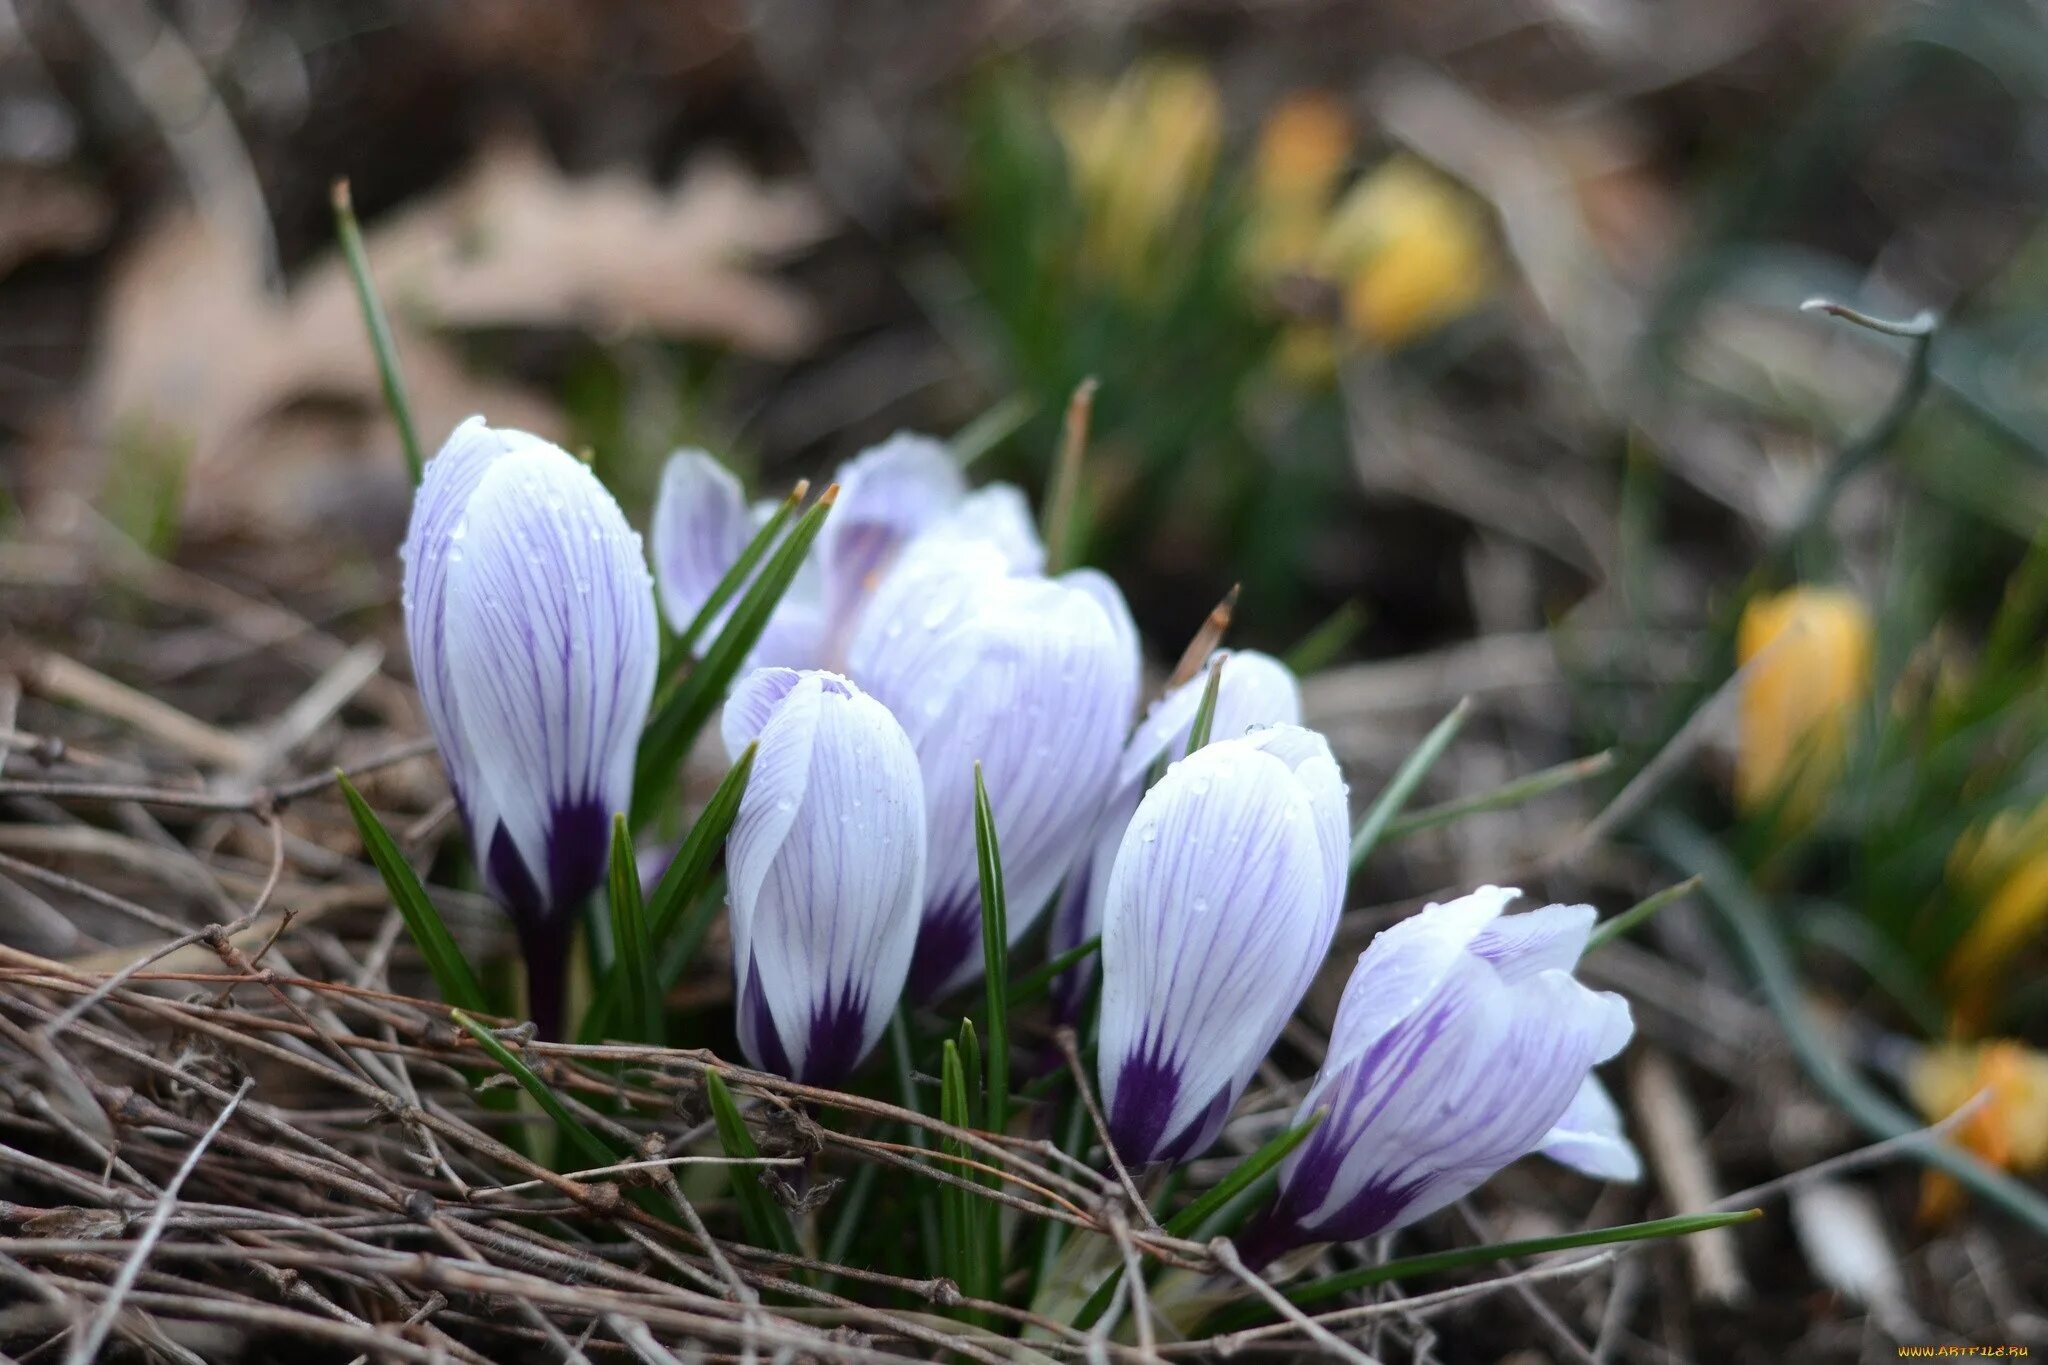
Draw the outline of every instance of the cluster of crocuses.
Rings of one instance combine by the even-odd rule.
[[[1319,970],[1336,931],[1350,868],[1346,785],[1323,737],[1301,726],[1300,690],[1284,664],[1254,652],[1218,656],[1139,719],[1140,644],[1117,587],[1091,569],[1050,576],[1023,498],[1006,485],[970,491],[943,443],[906,434],[862,454],[838,471],[839,500],[723,710],[725,747],[757,754],[726,848],[739,1039],[753,1063],[813,1084],[842,1082],[873,1049],[902,997],[933,1005],[978,977],[983,961],[973,803],[979,763],[999,836],[1013,942],[1046,916],[1049,954],[1101,937],[1099,969],[1075,967],[1061,983],[1057,1009],[1074,1017],[1100,980],[1099,1080],[1113,1141],[1129,1163],[1187,1160],[1209,1148]],[[766,515],[708,454],[679,451],[665,470],[651,528],[653,579],[620,508],[586,467],[548,442],[470,420],[426,468],[404,550],[406,622],[423,701],[487,884],[520,926],[540,1026],[557,1028],[561,973],[577,912],[602,879],[612,813],[626,810],[659,651],[656,605],[679,630],[699,613]],[[1488,887],[1384,930],[1361,957],[1340,1006],[1327,1058],[1300,1111],[1326,1117],[1283,1169],[1277,1202],[1246,1236],[1263,1258],[1309,1240],[1351,1239],[1399,1226],[1461,1196],[1508,1162],[1538,1150],[1600,1176],[1632,1177],[1637,1161],[1591,1068],[1622,1048],[1632,1028],[1624,1003],[1574,980],[1594,912],[1580,905],[1502,916],[1514,892]],[[1188,752],[1201,697],[1218,668],[1208,744]]]

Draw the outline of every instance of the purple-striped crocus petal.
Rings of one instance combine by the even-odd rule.
[[[1042,575],[1046,565],[1046,553],[1024,493],[1014,485],[996,482],[970,492],[926,529],[919,539],[933,543],[977,542],[991,546],[999,553],[1009,573],[1017,575]]]
[[[493,821],[474,830],[488,884],[524,925],[560,925],[598,884],[605,868],[611,816],[629,805],[634,758],[653,690],[658,645],[655,608],[640,543],[611,497],[586,467],[557,448],[540,443],[494,460],[469,498],[447,559],[446,660],[465,735]]]
[[[1543,970],[1573,971],[1586,946],[1598,913],[1590,904],[1561,904],[1495,918],[1475,936],[1470,950],[1493,963],[1504,979],[1514,981]],[[1519,890],[1511,888],[1485,888],[1511,899],[1520,896]]]
[[[930,865],[926,882],[924,924],[911,979],[912,996],[931,1001],[973,980],[981,969],[980,902],[974,835],[974,764],[982,764],[1002,851],[1010,934],[1013,942],[1034,924],[1084,845],[1106,792],[1137,690],[1137,660],[1090,591],[1041,578],[1012,576],[1002,550],[986,541],[921,541],[883,585],[853,642],[852,676],[898,716],[917,751],[925,782]]]
[[[1210,731],[1211,741],[1241,737],[1255,727],[1300,724],[1302,716],[1301,690],[1293,673],[1280,660],[1256,651],[1217,651],[1198,674],[1155,702],[1130,738],[1119,764],[1118,781],[1121,787],[1143,784],[1159,760],[1173,761],[1184,755],[1210,672],[1221,658],[1223,669]]]
[[[1143,798],[1122,839],[1110,878],[1104,910],[1099,1058],[1100,1082],[1113,1139],[1127,1161],[1183,1159],[1207,1148],[1300,1000],[1328,948],[1336,921],[1310,792],[1285,761],[1247,738],[1214,742],[1175,764]]]
[[[1341,910],[1349,877],[1350,822],[1348,808],[1348,789],[1326,739],[1319,733],[1290,723],[1254,728],[1243,736],[1243,743],[1270,754],[1284,763],[1308,796],[1324,870],[1325,900],[1321,907],[1334,934],[1335,920]]]
[[[1114,856],[1155,764],[1184,755],[1213,659],[1203,672],[1156,702],[1127,743],[1119,763],[1116,790],[1105,802],[1088,855],[1071,873],[1049,929],[1048,952],[1056,957],[1101,933],[1103,901]],[[1298,724],[1301,715],[1299,686],[1290,670],[1269,655],[1248,651],[1230,655],[1220,681],[1211,730],[1211,740],[1240,737],[1257,727]],[[1069,1018],[1092,983],[1095,965],[1092,959],[1061,975],[1053,990],[1055,1008]],[[1084,587],[1083,575],[1095,575],[1093,570],[1079,570],[1064,577]],[[1113,585],[1106,586],[1120,608],[1122,600]],[[1137,649],[1135,627],[1131,630],[1132,649]]]
[[[1327,1060],[1298,1112],[1297,1123],[1323,1108],[1329,1116],[1282,1168],[1277,1202],[1239,1240],[1248,1258],[1264,1260],[1303,1242],[1354,1239],[1404,1226],[1463,1196],[1503,1167],[1560,1136],[1557,1127],[1583,1098],[1592,1067],[1619,1052],[1633,1031],[1626,1004],[1618,996],[1589,990],[1557,966],[1505,970],[1481,949],[1553,939],[1565,916],[1545,915],[1537,926],[1491,927],[1510,892],[1491,887],[1446,905],[1435,905],[1379,935],[1359,960],[1337,1013]],[[1600,1115],[1580,1109],[1588,1124]]]
[[[447,566],[468,501],[490,464],[510,451],[545,447],[547,443],[524,432],[490,428],[479,415],[460,423],[427,466],[411,510],[407,533],[400,549],[403,571],[402,604],[410,653],[422,705],[444,761],[450,785],[474,834],[477,817],[494,824],[489,812],[478,812],[475,767],[459,716],[445,651]]]
[[[687,629],[746,547],[755,529],[739,478],[702,449],[680,449],[671,454],[663,470],[649,528],[648,540],[661,609],[671,629],[679,633]]]
[[[947,445],[931,437],[904,431],[842,464],[834,477],[841,490],[837,505],[820,534],[816,555],[824,566],[830,610],[838,616],[869,596],[909,542],[952,510],[965,494],[965,482]]]
[[[1638,1181],[1643,1171],[1640,1156],[1624,1134],[1620,1112],[1610,1094],[1596,1077],[1588,1076],[1566,1111],[1546,1134],[1538,1150],[1542,1155],[1596,1179],[1626,1182]]]
[[[755,1064],[806,1083],[832,1085],[844,1080],[880,1039],[904,986],[918,932],[926,854],[922,779],[911,743],[886,708],[839,675],[779,669],[754,671],[733,691],[721,723],[725,742],[735,759],[749,742],[760,746],[726,847],[741,1046]]]

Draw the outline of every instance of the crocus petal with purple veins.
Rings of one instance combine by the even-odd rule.
[[[1104,909],[1099,1057],[1100,1084],[1113,1138],[1126,1161],[1184,1159],[1208,1147],[1305,992],[1327,950],[1342,901],[1328,877],[1314,792],[1285,758],[1259,742],[1262,733],[1213,743],[1173,765],[1141,801],[1122,839],[1109,880]]]
[[[472,832],[490,889],[516,916],[527,939],[530,968],[555,967],[572,912],[604,876],[611,816],[629,806],[634,758],[654,686],[658,642],[655,609],[639,540],[610,496],[586,467],[559,449],[537,441],[492,460],[464,506],[446,561],[444,649],[447,676],[476,778],[471,803]]]
[[[1117,788],[1104,803],[1087,856],[1070,875],[1049,930],[1048,951],[1056,957],[1101,933],[1103,902],[1114,857],[1154,767],[1162,760],[1180,758],[1185,752],[1214,657],[1202,672],[1155,703],[1125,746],[1118,768]],[[1230,654],[1220,680],[1211,729],[1211,741],[1240,737],[1257,727],[1300,724],[1300,689],[1290,669],[1272,657],[1252,650]],[[1095,965],[1091,960],[1063,974],[1052,991],[1056,1009],[1070,1019],[1092,981]],[[1065,577],[1083,587],[1093,570],[1079,570]],[[1137,648],[1134,626],[1131,648]]]
[[[928,543],[978,542],[997,549],[1011,575],[1039,575],[1045,570],[1046,553],[1024,493],[1012,484],[994,483],[969,493],[923,531],[919,539]]]
[[[950,512],[966,494],[964,480],[947,446],[930,436],[901,432],[844,463],[834,477],[841,491],[835,512],[820,533],[817,554],[825,570],[831,607],[835,614],[850,609],[856,600],[869,596],[906,545],[923,530]]]
[[[1239,1238],[1248,1260],[1264,1261],[1303,1242],[1358,1239],[1404,1226],[1467,1194],[1510,1162],[1553,1143],[1569,1156],[1592,1156],[1591,1147],[1610,1142],[1597,1157],[1618,1172],[1626,1144],[1590,1070],[1622,1049],[1633,1029],[1622,998],[1583,987],[1568,972],[1583,939],[1581,907],[1558,907],[1501,920],[1498,911],[1516,893],[1489,886],[1449,904],[1435,905],[1381,933],[1361,956],[1339,1006],[1326,1061],[1297,1114],[1297,1123],[1324,1109],[1328,1117],[1282,1167],[1276,1203]]]
[[[649,544],[662,611],[671,629],[679,633],[688,628],[752,538],[755,528],[739,479],[709,454],[696,448],[675,451],[664,466],[649,528]]]
[[[1001,549],[985,541],[919,541],[883,584],[852,643],[852,676],[898,716],[917,751],[925,782],[929,850],[923,929],[910,983],[913,997],[933,1000],[975,978],[982,965],[973,809],[974,764],[982,763],[1002,850],[1011,940],[1029,931],[1081,850],[1108,786],[1136,693],[1137,659],[1088,588],[1013,574]]]
[[[1624,1134],[1620,1112],[1608,1091],[1597,1078],[1589,1075],[1565,1112],[1546,1134],[1538,1150],[1542,1155],[1596,1179],[1631,1182],[1641,1179],[1642,1167],[1640,1156]]]
[[[443,758],[452,790],[469,821],[478,796],[474,761],[463,729],[445,650],[447,577],[451,550],[457,550],[466,504],[492,462],[511,451],[548,448],[546,442],[521,431],[490,428],[479,415],[460,423],[427,466],[411,510],[407,533],[399,551],[403,567],[402,604],[411,658],[422,705]]]
[[[885,707],[843,678],[827,673],[764,668],[751,674],[734,690],[721,723],[725,744],[735,759],[749,742],[760,745],[727,845],[739,1036],[753,1063],[806,1083],[831,1085],[844,1080],[879,1041],[904,986],[918,932],[926,854],[922,777],[910,741]]]

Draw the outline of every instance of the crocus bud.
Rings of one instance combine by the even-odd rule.
[[[758,669],[736,687],[724,709],[722,736],[735,760],[750,742],[760,746],[726,846],[739,1038],[752,1063],[808,1084],[832,1085],[844,1080],[879,1040],[903,990],[918,932],[926,859],[923,784],[912,743],[886,707],[837,674]]]
[[[924,537],[990,541],[999,547],[1014,573],[1036,573],[1045,555],[1020,492],[1006,484],[968,492],[956,461],[944,443],[927,436],[900,432],[841,465],[832,480],[841,489],[832,514],[775,611],[751,659],[756,665],[839,669],[870,599],[907,547]],[[774,506],[746,506],[737,478],[703,451],[679,450],[665,467],[650,532],[664,613],[677,631],[688,625]]]
[[[1501,911],[1519,892],[1489,885],[1448,904],[1435,904],[1380,933],[1360,958],[1339,1005],[1327,1058],[1297,1115],[1297,1124],[1323,1109],[1327,1116],[1282,1167],[1275,1204],[1238,1239],[1246,1261],[1257,1265],[1306,1242],[1353,1240],[1408,1225],[1467,1194],[1513,1160],[1539,1151],[1596,1176],[1633,1180],[1640,1169],[1611,1102],[1590,1073],[1593,1066],[1617,1054],[1633,1033],[1628,1007],[1618,995],[1590,990],[1571,975],[1595,918],[1591,906],[1554,906],[1502,918]]]
[[[1953,1033],[1969,1037],[1981,1031],[2005,998],[2004,987],[2013,969],[2026,959],[2026,950],[2048,930],[2048,803],[2005,810],[1965,832],[1952,848],[1946,871],[1947,888],[1956,902],[1974,911],[1943,966],[1942,982],[1951,1003]]]
[[[1334,934],[1343,898],[1348,829],[1346,792],[1337,766],[1321,736],[1295,726],[1278,726],[1210,744],[1172,766],[1142,799],[1120,843],[1105,896],[1099,1053],[1100,1086],[1117,1150],[1126,1161],[1185,1160],[1209,1146],[1310,984]]]
[[[634,756],[651,700],[658,648],[655,609],[640,543],[609,494],[585,466],[558,448],[525,433],[491,430],[478,417],[462,425],[426,469],[404,547],[406,624],[420,692],[488,888],[515,917],[529,963],[531,1002],[537,1024],[552,1036],[557,1030],[568,941],[576,910],[604,876],[612,815],[629,806]]]
[[[1053,580],[1015,574],[1002,549],[991,541],[944,538],[916,545],[874,600],[852,645],[852,674],[902,720],[924,772],[930,857],[921,935],[909,985],[913,997],[931,1001],[974,979],[982,965],[974,809],[974,764],[981,762],[1001,847],[1011,940],[1030,929],[1079,853],[1110,783],[1136,695],[1138,663],[1134,638],[1102,598],[1107,581],[1094,574]]]
[[[1211,741],[1240,737],[1255,727],[1300,724],[1302,696],[1293,673],[1277,659],[1257,651],[1217,652],[1200,673],[1156,702],[1125,746],[1119,764],[1115,786],[1096,822],[1087,853],[1068,877],[1049,928],[1048,951],[1055,958],[1101,933],[1103,904],[1111,866],[1155,764],[1184,756],[1211,670],[1222,667],[1210,732]],[[1053,991],[1055,1004],[1062,1017],[1072,1017],[1093,978],[1092,960],[1062,974]]]
[[[1843,590],[1801,587],[1751,602],[1745,610],[1738,629],[1737,656],[1745,671],[1742,681],[1735,787],[1736,802],[1748,811],[1773,810],[1789,824],[1802,825],[1817,815],[1843,765],[1855,711],[1869,694],[1872,660],[1872,632],[1868,610],[1856,596]]]

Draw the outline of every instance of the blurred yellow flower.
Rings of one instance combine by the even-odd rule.
[[[1324,233],[1333,192],[1353,150],[1350,118],[1338,100],[1322,91],[1292,94],[1270,113],[1261,127],[1253,168],[1252,195],[1244,248],[1244,261],[1256,277],[1271,278],[1289,270],[1310,268]]]
[[[1202,66],[1185,60],[1155,59],[1138,63],[1112,84],[1078,84],[1054,95],[1053,124],[1065,150],[1084,219],[1081,248],[1084,265],[1132,296],[1148,294],[1156,285],[1167,245],[1209,188],[1221,131],[1221,100],[1213,80]]]
[[[1491,293],[1494,269],[1492,242],[1484,214],[1469,195],[1420,162],[1397,156],[1352,187],[1336,205],[1318,249],[1317,269],[1343,287],[1345,320],[1354,333],[1386,348],[1402,345],[1471,311]]]
[[[1855,595],[1839,589],[1798,587],[1750,602],[1738,626],[1738,663],[1747,670],[1741,686],[1735,786],[1736,804],[1749,813],[1776,808],[1782,821],[1798,826],[1815,817],[1843,766],[1854,715],[1871,688],[1872,629],[1868,610]]]
[[[1988,1092],[1983,1102],[1954,1130],[1953,1141],[1990,1164],[2022,1174],[2048,1169],[2048,1057],[2015,1041],[2001,1040],[1978,1044],[1947,1044],[1924,1048],[1907,1072],[1906,1087],[1910,1099],[1930,1123],[1949,1117],[1982,1092]],[[1923,1183],[1922,1215],[1936,1222],[1955,1212],[1962,1195],[1953,1179],[1931,1172]]]
[[[1961,903],[1975,908],[1975,918],[1948,959],[1942,976],[1954,1003],[1957,1028],[1966,1034],[1977,1031],[1997,999],[1999,988],[2015,954],[2048,923],[2048,802],[2029,810],[2007,810],[1956,841],[1947,868],[1950,889]]]

